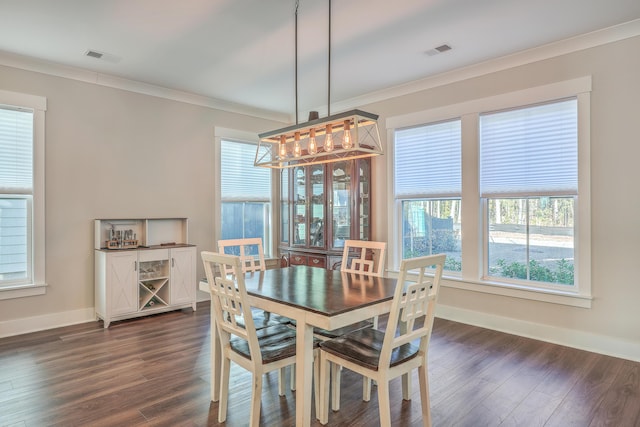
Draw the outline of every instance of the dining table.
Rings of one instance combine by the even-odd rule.
[[[314,327],[332,330],[388,313],[391,307],[397,280],[389,277],[380,277],[300,265],[248,273],[244,276],[250,306],[284,316],[294,320],[297,335],[296,340],[296,426],[309,426],[311,421]],[[215,316],[211,315],[211,400],[217,402],[220,395],[220,381],[222,356],[215,320]],[[204,280],[199,283],[199,289],[209,293],[209,284]],[[408,379],[404,378],[403,388],[407,387]]]

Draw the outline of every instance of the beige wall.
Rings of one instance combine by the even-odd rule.
[[[640,239],[640,200],[637,196],[640,179],[640,134],[638,130],[640,119],[640,50],[640,36],[606,45],[415,93],[362,107],[365,111],[373,111],[381,115],[382,127],[386,118],[585,76],[592,76],[591,112],[591,192],[592,232],[592,308],[588,309],[462,290],[452,281],[442,290],[440,301],[447,316],[486,326],[609,353],[640,360],[640,268],[638,243]],[[386,161],[377,158],[375,165],[375,196],[376,239],[386,240],[389,235],[387,220],[387,195],[384,184],[391,181],[386,172]]]
[[[198,246],[198,250],[213,250],[214,171],[213,164],[214,126],[260,132],[282,124],[240,115],[48,75],[0,66],[0,89],[47,97],[45,182],[46,190],[46,280],[48,287],[45,295],[0,301],[0,332],[3,325],[15,330],[17,319],[41,316],[35,324],[64,319],[72,322],[94,306],[93,218],[189,217],[189,241]],[[197,263],[197,277],[204,277],[202,266]],[[68,316],[54,314],[72,312]]]
[[[275,123],[244,116],[0,66],[0,89],[45,96],[49,102],[46,117],[46,159],[47,295],[0,301],[0,322],[93,308],[93,264],[92,219],[99,217],[190,217],[190,239],[200,250],[213,248],[213,126],[258,132],[274,127]],[[592,76],[591,168],[592,188],[592,308],[588,309],[462,290],[451,282],[443,289],[440,301],[445,315],[485,326],[640,360],[640,319],[637,306],[640,301],[638,245],[640,238],[640,200],[635,189],[640,181],[638,123],[640,119],[640,36],[614,43],[446,85],[373,104],[358,107],[381,115],[381,135],[385,139],[384,118],[585,76]],[[374,239],[388,240],[387,164],[384,157],[374,160]]]

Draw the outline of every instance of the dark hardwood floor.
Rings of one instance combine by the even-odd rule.
[[[199,303],[197,312],[186,310],[128,321],[116,322],[104,330],[101,321],[0,339],[0,426],[217,426],[218,404],[209,401],[209,303]],[[436,426],[640,426],[640,363],[601,355],[444,320],[436,319],[431,342],[429,367],[433,422]],[[343,375],[341,411],[330,413],[329,425],[372,427],[378,425],[377,393],[374,386],[371,402],[361,401],[361,380],[347,370]],[[273,373],[267,376],[262,398],[262,426],[293,426],[295,417],[295,393],[288,390],[284,397],[277,396],[277,375]],[[236,366],[231,377],[227,427],[247,425],[250,395],[249,376]],[[394,426],[421,426],[420,405],[416,380],[411,401],[401,401],[400,379],[392,382],[392,421]],[[312,426],[320,426],[313,415]]]

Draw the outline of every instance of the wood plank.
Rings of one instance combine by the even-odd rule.
[[[183,426],[217,426],[218,404],[210,402],[209,365],[209,302],[202,302],[196,312],[184,310],[114,323],[105,331],[100,321],[0,339],[0,425]],[[429,374],[434,426],[539,426],[595,425],[640,426],[640,363],[614,358],[436,318],[429,353]],[[345,369],[342,376],[341,411],[329,413],[329,425],[373,427],[378,425],[377,387],[373,388],[371,402],[362,402],[361,377]],[[295,393],[287,389],[283,398],[277,395],[277,376],[275,372],[265,376],[262,400],[261,425],[295,426]],[[234,365],[231,376],[227,427],[246,426],[250,397],[250,376]],[[401,426],[422,426],[417,376],[414,372],[411,401],[402,401],[400,378],[391,382],[391,424]],[[320,427],[312,410],[312,426]],[[384,316],[379,323],[384,328]]]
[[[604,398],[593,415],[590,426],[605,426],[636,427],[640,425],[640,364],[625,360]]]

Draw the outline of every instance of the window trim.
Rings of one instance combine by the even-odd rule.
[[[32,258],[30,267],[32,271],[32,282],[27,284],[0,286],[0,300],[38,295],[46,294],[45,233],[45,112],[47,108],[47,97],[0,90],[0,104],[14,107],[32,109],[33,113],[34,128],[33,137],[33,183],[32,206],[32,248],[31,252]]]
[[[394,186],[392,181],[394,174],[394,130],[398,128],[421,125],[460,117],[462,121],[462,220],[465,238],[462,242],[463,269],[461,277],[447,276],[442,285],[466,290],[589,308],[592,300],[590,267],[591,261],[590,164],[590,95],[592,84],[591,75],[573,79],[483,98],[393,117],[386,119],[388,148],[387,168],[390,182],[387,189],[388,200],[394,200]],[[579,191],[575,213],[575,292],[570,292],[511,283],[499,283],[482,279],[485,251],[482,245],[484,235],[483,210],[478,188],[479,172],[479,140],[478,129],[480,113],[557,100],[569,97],[576,97],[578,101],[578,179]],[[388,214],[388,232],[392,249],[389,254],[391,268],[398,268],[400,256],[398,221],[398,211],[395,203],[389,203]]]
[[[214,187],[215,191],[213,196],[214,208],[213,221],[214,219],[214,242],[216,242],[222,234],[221,225],[222,208],[221,187],[221,168],[219,167],[221,159],[221,150],[222,140],[234,141],[256,145],[256,149],[259,142],[258,134],[256,133],[216,126],[214,129],[214,157],[213,161],[215,166],[214,181]],[[270,169],[271,173],[271,207],[269,210],[269,227],[271,234],[268,241],[264,242],[264,250],[266,258],[275,258],[278,253],[277,246],[280,231],[279,220],[275,216],[278,209],[274,207],[274,200],[279,200],[279,177],[277,174],[277,169]]]

